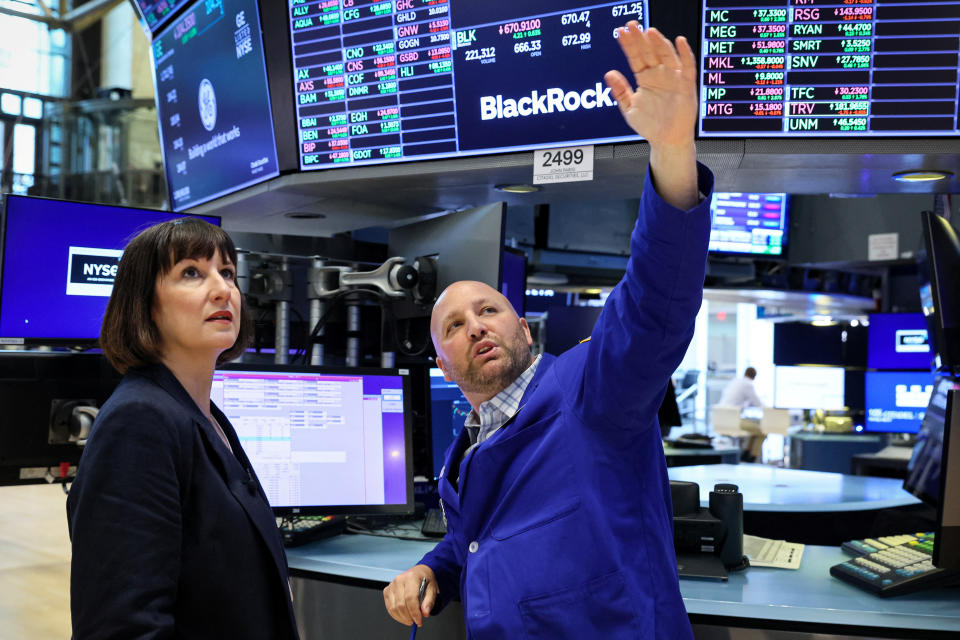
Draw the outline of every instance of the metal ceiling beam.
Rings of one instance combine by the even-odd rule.
[[[78,8],[66,12],[59,18],[55,17],[47,5],[41,0],[37,1],[45,14],[41,15],[0,7],[0,14],[9,15],[47,24],[51,29],[63,29],[71,33],[75,33],[83,30],[102,19],[104,15],[125,0],[92,0]],[[61,8],[66,4],[61,2]]]

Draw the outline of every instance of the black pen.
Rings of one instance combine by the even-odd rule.
[[[427,582],[427,578],[423,577],[420,584],[418,598],[418,604],[422,604],[425,595]],[[410,640],[414,640],[416,636],[417,628],[417,624],[414,622],[411,629]]]

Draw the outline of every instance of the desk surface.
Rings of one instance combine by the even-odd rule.
[[[731,483],[737,485],[744,496],[744,511],[827,512],[873,510],[919,504],[920,500],[903,490],[901,479],[846,475],[837,473],[778,468],[759,464],[719,464],[668,468],[670,480],[698,482],[702,506],[708,506],[709,493],[717,483]]]
[[[799,571],[753,567],[743,572],[732,574],[728,582],[680,579],[680,588],[689,614],[772,621],[776,623],[797,622],[847,626],[948,631],[960,631],[960,589],[939,589],[893,598],[881,599],[829,576],[829,567],[846,559],[846,555],[837,547],[806,546]],[[415,564],[436,543],[411,541],[356,535],[341,535],[287,551],[290,567],[317,579],[334,578],[350,578],[386,584],[397,574]]]
[[[854,443],[878,443],[883,442],[884,435],[876,433],[827,433],[804,430],[789,431],[789,437],[804,441],[817,442]]]
[[[682,447],[674,447],[665,442],[663,447],[665,456],[716,456],[720,457],[729,456],[734,456],[739,458],[740,453],[740,449],[736,448],[704,448]]]

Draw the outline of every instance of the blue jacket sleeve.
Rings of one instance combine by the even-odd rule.
[[[71,606],[74,639],[150,639],[171,638],[176,634],[174,612],[180,569],[181,513],[178,462],[181,447],[174,425],[167,424],[157,408],[140,402],[116,406],[96,425],[80,463],[79,473],[68,498],[68,520],[72,545]]]
[[[430,615],[438,614],[449,602],[460,599],[460,591],[459,584],[462,568],[457,559],[452,546],[453,542],[448,535],[437,544],[435,548],[421,559],[420,563],[429,566],[433,571],[437,579],[439,594]]]
[[[713,186],[713,174],[704,166],[698,164],[698,187],[705,198],[693,208],[685,212],[669,205],[656,193],[653,176],[648,170],[637,222],[631,237],[631,254],[625,274],[608,298],[589,341],[580,379],[569,381],[578,392],[570,396],[572,407],[588,425],[643,429],[654,427],[656,414],[668,379],[680,362],[692,337],[697,313],[701,305],[710,227],[709,203]]]

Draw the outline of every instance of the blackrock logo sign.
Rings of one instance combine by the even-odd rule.
[[[610,89],[601,83],[597,83],[594,87],[581,92],[564,90],[559,88],[549,88],[542,94],[535,90],[529,95],[517,99],[504,97],[500,94],[493,96],[484,96],[480,98],[481,120],[489,120],[531,116],[560,112],[571,112],[583,109],[589,110],[606,107],[613,107],[617,105],[610,94]]]
[[[67,286],[66,291],[67,295],[109,297],[114,283],[122,250],[106,249],[70,246],[69,249]]]

